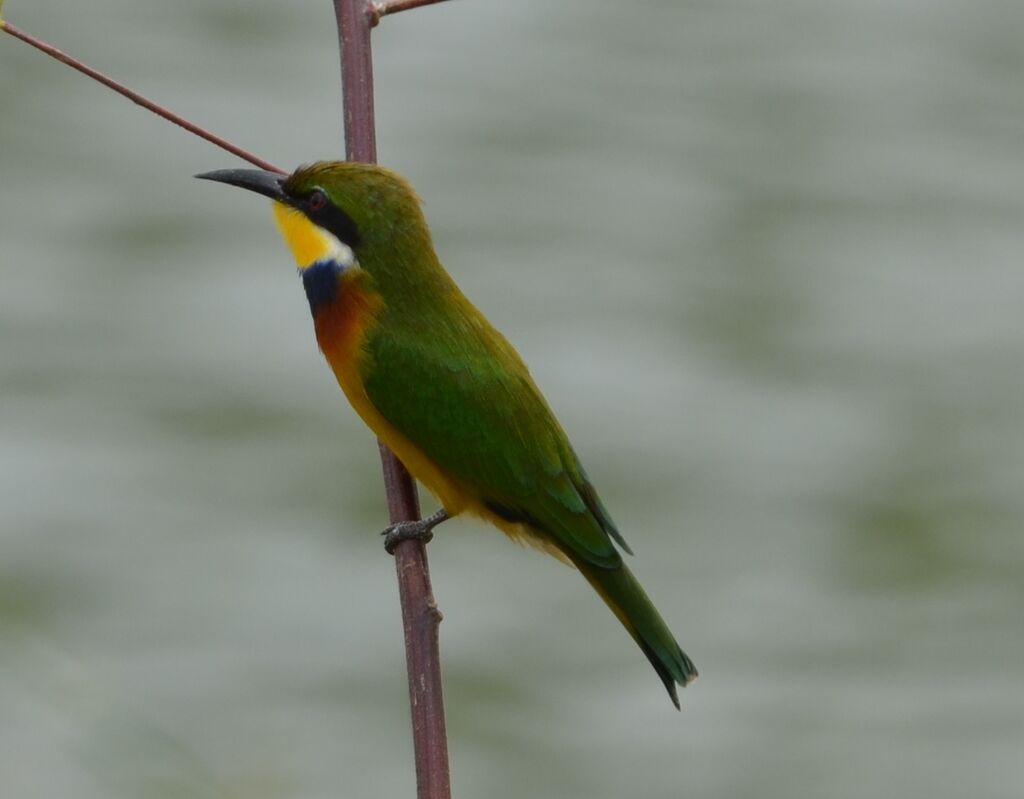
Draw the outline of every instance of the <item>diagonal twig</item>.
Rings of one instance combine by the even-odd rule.
[[[150,100],[124,85],[53,46],[12,25],[7,21],[0,19],[0,29],[106,86],[140,106],[252,164],[266,170],[284,174],[284,170],[258,157]]]
[[[445,1],[446,0],[390,0],[390,2],[385,2],[369,3],[367,7],[367,12],[370,17],[370,23],[371,27],[376,26],[382,17],[404,11]]]

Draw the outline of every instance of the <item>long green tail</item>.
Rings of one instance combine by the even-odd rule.
[[[683,652],[658,612],[639,583],[624,564],[617,568],[605,569],[570,556],[576,566],[616,615],[647,657],[664,684],[676,709],[681,708],[675,684],[686,686],[699,675],[691,659]]]

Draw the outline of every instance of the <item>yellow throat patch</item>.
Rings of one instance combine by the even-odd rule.
[[[317,261],[331,260],[343,266],[354,265],[355,259],[352,250],[331,233],[311,222],[303,213],[275,200],[273,207],[275,221],[300,270],[310,266]]]

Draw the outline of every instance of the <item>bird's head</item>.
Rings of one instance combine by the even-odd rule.
[[[301,271],[331,263],[340,269],[361,268],[383,283],[396,279],[426,253],[433,255],[429,232],[421,211],[419,199],[408,182],[394,172],[375,165],[355,162],[319,162],[299,169],[287,176],[268,171],[244,169],[217,170],[196,176],[251,190],[272,199],[276,222]]]

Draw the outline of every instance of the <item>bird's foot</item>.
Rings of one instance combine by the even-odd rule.
[[[393,555],[398,544],[406,540],[419,540],[426,543],[433,539],[433,531],[431,527],[427,526],[421,521],[412,521],[400,522],[389,526],[381,533],[384,537],[384,546],[387,552]]]
[[[398,544],[406,540],[418,540],[426,543],[433,539],[433,528],[442,522],[449,518],[446,512],[442,509],[428,518],[416,521],[410,521],[400,522],[389,526],[381,533],[384,537],[384,545],[387,552],[393,555]]]

